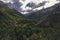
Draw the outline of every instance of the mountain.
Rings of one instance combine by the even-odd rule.
[[[50,12],[49,13],[45,11],[45,9],[43,9],[43,11],[41,10],[37,12],[35,12],[35,14],[33,13],[36,17],[33,16],[31,15],[31,16],[27,16],[28,18],[21,16],[21,14],[9,6],[5,4],[3,2],[0,2],[0,40],[60,40],[60,6],[59,6],[60,4],[58,6],[57,5],[53,7],[53,10],[50,11],[49,9]],[[47,14],[46,15],[45,14],[41,17],[46,20],[45,20],[42,21],[40,20],[40,16],[39,16],[40,14],[39,13],[41,13],[41,11],[42,11],[42,13],[46,12]],[[48,15],[48,14],[50,14]],[[57,7],[56,6],[57,6]],[[56,7],[56,8],[55,8]],[[43,11],[44,11],[44,12]],[[39,14],[39,15],[38,15]],[[47,18],[47,19],[46,19]],[[39,20],[38,19],[39,19]]]
[[[17,11],[13,8],[6,4],[1,1],[0,2],[0,10],[4,10],[8,12],[8,13],[13,15],[17,15],[20,16],[18,15],[22,16],[22,14],[21,13]]]
[[[34,18],[39,19],[45,19],[41,17],[43,17],[48,16],[52,14],[51,12],[55,11],[60,10],[59,7],[60,7],[60,3],[55,4],[54,6],[44,9],[40,10],[36,12],[30,13],[28,17],[26,18],[36,19]]]
[[[12,7],[19,12],[21,12],[23,14],[28,14],[32,12],[34,12],[40,10],[44,8],[47,8],[52,6],[60,2],[58,1],[60,0],[38,0],[40,1],[34,0],[0,0],[3,1],[5,3],[6,3]]]
[[[20,8],[22,4],[23,3],[21,3],[19,1],[15,2],[11,3],[11,2],[5,4],[7,4],[16,10],[18,11],[22,10]]]

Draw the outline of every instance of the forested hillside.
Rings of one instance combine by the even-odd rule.
[[[41,20],[37,20],[33,19],[25,18],[21,16],[18,16],[19,13],[20,15],[20,13],[8,6],[2,3],[0,3],[0,40],[60,40],[60,9],[57,9],[57,8],[51,12],[51,13],[48,17],[47,15],[44,17],[47,17],[47,19],[42,21],[41,23]],[[5,6],[4,7],[4,5],[5,5]],[[60,7],[59,6],[59,8],[60,8]]]

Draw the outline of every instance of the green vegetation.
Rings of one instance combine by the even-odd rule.
[[[7,9],[4,9],[4,8],[0,8],[0,40],[60,40],[60,21],[59,18],[60,18],[60,12],[57,12],[57,11],[53,11],[51,15],[49,15],[49,17],[47,18],[48,20],[43,21],[43,22],[39,23],[40,20],[38,21],[34,19],[28,19],[18,16],[17,14],[11,14],[11,13],[15,13],[15,12],[12,12],[14,10],[10,11],[11,9],[8,6]],[[10,9],[7,11],[7,9]],[[10,12],[9,11],[10,11]],[[37,24],[37,25],[36,25]]]

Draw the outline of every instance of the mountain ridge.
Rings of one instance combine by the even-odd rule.
[[[13,8],[6,4],[1,1],[0,2],[0,9],[4,9],[6,11],[10,14],[15,15],[16,14],[17,16],[21,15],[19,16],[24,16],[22,14]]]
[[[59,5],[60,7],[60,3],[56,4],[54,5],[54,6],[44,9],[40,10],[36,12],[31,13],[27,18],[30,17],[32,18],[35,17],[39,18],[38,15],[41,17],[45,15],[48,15],[52,13],[49,13],[57,9],[58,9],[59,6],[59,10],[60,9]],[[35,16],[36,15],[38,16]]]

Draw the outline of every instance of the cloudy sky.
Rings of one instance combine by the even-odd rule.
[[[11,2],[12,4],[16,2],[16,3],[20,2],[22,5],[23,6],[19,6],[21,7],[17,9],[19,9],[21,8],[22,10],[17,10],[19,11],[23,14],[25,14],[29,13],[33,11],[37,11],[42,9],[44,5],[44,8],[47,8],[52,6],[57,3],[59,3],[59,1],[55,0],[0,0],[4,2],[4,3],[8,3]],[[20,4],[18,4],[18,5],[19,5]],[[15,6],[16,6],[16,5],[15,4]]]

